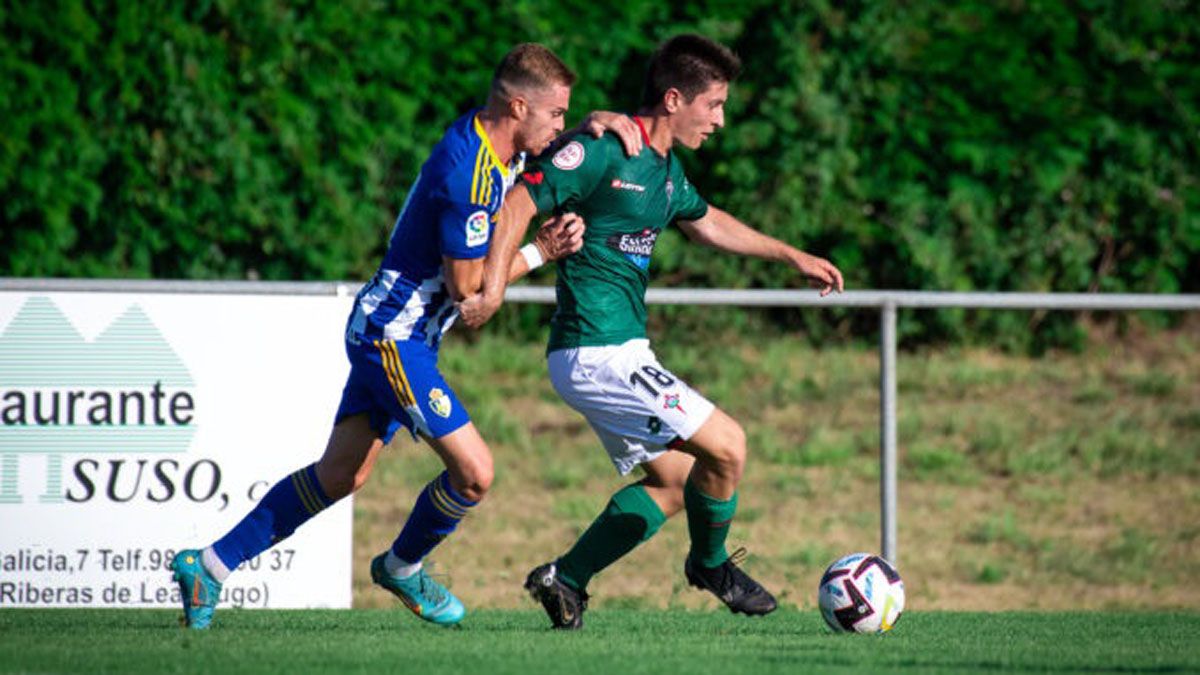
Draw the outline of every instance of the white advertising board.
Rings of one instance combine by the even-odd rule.
[[[179,607],[179,598],[168,567],[175,550],[204,547],[228,532],[279,479],[319,458],[328,436],[348,369],[342,340],[347,298],[231,295],[0,292],[0,607]],[[221,606],[257,608],[350,607],[351,596],[352,505],[346,498],[300,528],[293,536],[243,566],[225,585]]]

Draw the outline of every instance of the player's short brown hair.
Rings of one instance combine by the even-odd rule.
[[[660,45],[651,58],[645,78],[642,97],[642,106],[656,106],[670,88],[676,88],[689,103],[714,82],[731,83],[741,72],[741,60],[726,47],[708,38],[694,34],[684,34],[672,38]]]
[[[576,74],[556,55],[549,49],[537,43],[524,43],[516,46],[505,55],[495,70],[491,87],[492,94],[508,100],[519,90],[543,89],[556,85],[573,86],[577,78]]]

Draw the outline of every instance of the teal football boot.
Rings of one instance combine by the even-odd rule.
[[[171,564],[173,579],[179,585],[184,613],[184,625],[193,629],[205,629],[209,627],[221,592],[222,584],[213,577],[204,567],[201,561],[201,552],[197,550],[182,550],[177,553]]]
[[[370,570],[373,581],[399,598],[407,608],[422,619],[438,625],[451,626],[458,624],[466,614],[464,605],[445,587],[433,579],[422,569],[415,574],[404,578],[393,577],[387,571],[384,563],[386,552],[372,559]]]

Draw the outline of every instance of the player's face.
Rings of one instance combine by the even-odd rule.
[[[555,85],[549,88],[530,92],[526,97],[527,113],[519,125],[515,138],[518,151],[523,151],[535,155],[540,153],[564,130],[566,113],[569,105],[570,87],[562,85]]]
[[[674,140],[691,149],[696,149],[711,135],[724,126],[724,106],[728,96],[728,82],[713,82],[690,102],[680,97],[681,104],[674,117],[673,124]]]

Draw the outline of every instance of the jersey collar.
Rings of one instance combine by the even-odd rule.
[[[500,161],[498,155],[494,149],[479,119],[478,112],[473,118],[474,129],[480,137],[494,165],[500,170],[502,177],[508,178],[509,174],[509,166]]]
[[[633,115],[633,118],[637,125],[640,131],[643,141],[646,146],[649,146],[651,140],[647,131],[641,119],[638,115]]]
[[[655,157],[664,158],[668,155],[662,155],[652,146],[650,137],[642,121],[641,117],[635,114],[631,116],[639,128],[643,140],[644,146],[650,150]]]

